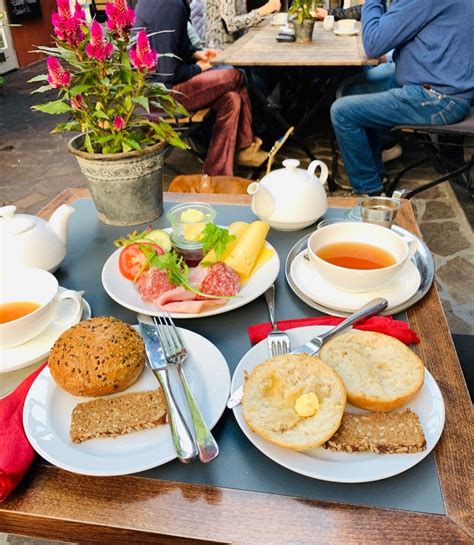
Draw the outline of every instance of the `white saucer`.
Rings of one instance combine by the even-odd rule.
[[[342,291],[324,279],[304,256],[307,251],[302,251],[295,258],[291,266],[290,273],[295,284],[302,293],[312,300],[328,308],[345,312],[354,312],[375,297],[382,297],[387,299],[389,303],[387,310],[397,307],[412,297],[420,287],[421,277],[419,271],[415,264],[410,261],[405,265],[397,278],[388,285],[369,292],[359,293],[353,293]]]
[[[360,30],[359,28],[349,29],[341,29],[335,28],[334,30],[334,34],[338,36],[351,36],[359,34]]]
[[[60,325],[55,322],[52,322],[42,333],[26,343],[15,347],[0,350],[0,374],[7,373],[32,365],[46,359],[52,346],[57,339],[71,325]],[[64,319],[73,308],[66,299],[60,306],[61,318]],[[83,311],[81,319],[89,319],[91,316],[91,307],[87,301],[83,298]],[[60,287],[60,291],[65,289]]]

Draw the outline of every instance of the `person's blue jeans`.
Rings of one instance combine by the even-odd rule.
[[[331,119],[338,143],[351,184],[357,193],[378,194],[383,190],[381,174],[381,146],[374,130],[386,130],[398,125],[447,125],[461,121],[467,117],[470,107],[468,101],[440,94],[417,85],[407,85],[376,93],[343,97],[335,101],[331,108]]]

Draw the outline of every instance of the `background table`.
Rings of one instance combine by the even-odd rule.
[[[0,508],[0,530],[4,531],[86,543],[163,543],[230,542],[264,544],[329,542],[333,543],[400,542],[471,543],[469,535],[473,531],[469,490],[471,406],[436,290],[432,288],[427,296],[408,312],[410,324],[419,334],[422,340],[416,350],[438,382],[446,401],[446,428],[435,452],[440,482],[444,497],[446,516],[358,506],[292,497],[181,483],[136,476],[97,478],[75,475],[50,466],[36,464],[24,482]],[[46,216],[62,202],[69,202],[89,194],[83,190],[69,190],[63,194],[44,211]],[[404,201],[398,223],[418,234],[410,204]],[[223,203],[249,203],[246,196],[199,195],[199,200]],[[330,199],[331,206],[354,206],[355,199]],[[196,200],[196,195],[167,194],[167,200]],[[98,279],[97,290],[102,290]]]

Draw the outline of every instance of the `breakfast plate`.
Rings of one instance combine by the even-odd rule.
[[[402,312],[413,305],[424,297],[430,288],[433,282],[435,269],[434,262],[432,255],[424,241],[406,230],[398,226],[392,226],[392,230],[398,234],[408,239],[412,238],[416,240],[418,244],[418,248],[411,261],[415,264],[420,276],[420,283],[418,288],[414,294],[404,302],[394,306],[390,309],[383,312],[382,315],[393,315]],[[326,314],[343,317],[348,316],[351,312],[343,311],[333,308],[331,303],[327,306],[316,301],[304,294],[294,281],[291,272],[292,265],[297,256],[307,248],[307,242],[312,233],[309,233],[297,241],[290,250],[287,257],[285,265],[285,276],[288,283],[293,292],[304,302],[309,306]]]
[[[24,404],[23,421],[26,435],[33,448],[45,459],[56,466],[75,473],[98,476],[106,476],[130,474],[156,467],[176,458],[169,425],[165,424],[155,428],[142,430],[114,438],[96,438],[75,445],[68,437],[72,411],[77,404],[92,399],[73,396],[61,389],[52,378],[48,366],[39,375],[31,387]],[[189,355],[184,366],[188,381],[207,424],[213,428],[224,411],[229,394],[230,376],[226,361],[220,351],[210,341],[191,331],[179,328]],[[138,381],[125,391],[129,392],[156,389],[159,383],[150,368],[146,366]],[[180,387],[176,369],[171,368],[169,372],[173,394],[192,430],[192,423],[186,411],[185,399]]]
[[[225,305],[217,307],[198,313],[170,313],[172,318],[181,318],[185,319],[206,317],[228,312],[245,305],[257,298],[273,284],[279,273],[280,263],[278,255],[273,246],[266,242],[266,247],[275,250],[272,258],[259,268],[241,288],[237,296],[229,300]],[[151,316],[157,315],[161,312],[157,307],[142,300],[135,285],[129,280],[122,276],[119,270],[119,259],[122,248],[118,248],[108,259],[104,265],[102,272],[102,283],[105,290],[111,298],[124,307],[136,312]]]
[[[432,375],[425,368],[425,380],[422,388],[415,398],[399,410],[410,409],[417,414],[425,435],[427,445],[424,451],[411,454],[389,454],[332,452],[321,447],[302,452],[298,452],[280,447],[264,439],[249,428],[243,418],[241,404],[233,409],[235,417],[244,434],[262,453],[277,463],[297,473],[313,478],[334,482],[355,483],[375,481],[390,477],[406,471],[420,462],[432,451],[441,436],[445,420],[445,409],[442,395]],[[248,351],[240,361],[233,375],[231,387],[232,392],[243,384],[245,372],[251,372],[254,367],[268,358],[266,338]],[[288,330],[292,346],[298,346],[318,335],[329,330],[330,326],[309,326]],[[360,413],[367,412],[347,404],[345,412]]]
[[[62,325],[53,321],[49,325],[43,332],[29,341],[18,346],[2,349],[0,357],[0,374],[5,373],[9,373],[30,366],[46,359],[54,343],[61,334],[72,325]],[[76,309],[70,304],[70,300],[65,300],[60,304],[59,311],[59,317],[63,319],[67,318]],[[91,308],[88,302],[83,297],[83,309],[81,319],[83,320],[91,318]],[[60,287],[59,292],[64,291],[65,288]]]
[[[390,284],[369,292],[357,293],[342,291],[326,280],[306,258],[306,249],[296,256],[291,265],[290,274],[295,285],[306,297],[329,308],[348,313],[355,312],[371,300],[377,297],[382,297],[388,300],[387,312],[402,304],[413,296],[419,288],[421,280],[420,274],[415,264],[411,261],[406,263],[398,276]]]

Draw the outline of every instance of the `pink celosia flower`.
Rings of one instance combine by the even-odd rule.
[[[130,50],[130,58],[133,65],[136,68],[143,71],[147,70],[151,71],[155,69],[157,63],[158,55],[156,51],[151,48],[145,30],[140,30],[137,35],[137,42],[135,47]]]
[[[58,38],[72,46],[78,46],[84,39],[85,35],[81,27],[85,22],[85,12],[79,4],[75,4],[74,14],[72,14],[68,0],[57,0],[58,12],[52,13],[52,23],[56,34]]]
[[[50,85],[54,88],[66,88],[70,86],[71,80],[71,74],[62,67],[59,61],[56,57],[48,57],[47,61],[48,75],[48,81]]]
[[[85,102],[83,96],[80,94],[75,97],[72,97],[70,101],[71,107],[76,110],[83,108],[85,106]]]
[[[135,11],[129,7],[126,0],[111,0],[113,1],[106,4],[106,12],[108,18],[106,24],[109,31],[121,34],[128,31],[132,28],[135,21]]]
[[[86,47],[85,51],[88,56],[95,60],[102,62],[111,57],[113,53],[113,45],[105,39],[103,28],[97,21],[93,21],[90,28],[90,43]]]
[[[116,115],[114,117],[113,124],[115,129],[120,131],[121,130],[125,129],[126,125],[126,123],[122,116]]]

